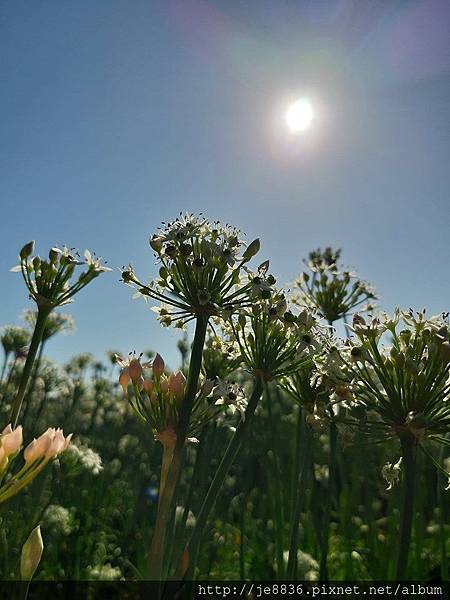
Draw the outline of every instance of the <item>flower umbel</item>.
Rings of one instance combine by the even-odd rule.
[[[177,438],[176,433],[178,427],[180,412],[184,399],[186,380],[184,374],[180,371],[168,375],[164,374],[164,362],[158,353],[152,362],[141,364],[139,359],[133,353],[128,360],[118,356],[116,361],[123,367],[119,377],[119,381],[133,409],[142,420],[150,425],[156,439],[164,445],[174,446]],[[228,407],[232,406],[242,413],[246,405],[241,389],[233,384],[226,382],[207,380],[199,386],[195,398],[188,431],[189,441],[196,441],[193,436],[197,435],[207,422],[215,418]]]
[[[355,273],[339,267],[338,262],[341,253],[340,249],[334,250],[328,247],[324,250],[318,249],[310,253],[307,264],[309,271],[304,271],[295,283],[301,292],[295,302],[315,308],[330,324],[338,320],[366,302],[371,308],[376,297],[373,288],[359,279]]]
[[[147,285],[140,281],[131,266],[122,271],[122,280],[137,289],[139,295],[161,301],[161,306],[157,309],[161,324],[165,326],[174,325],[181,328],[189,321],[201,315],[209,317],[226,315],[240,307],[249,306],[251,295],[263,293],[256,291],[251,281],[241,281],[241,269],[259,251],[259,240],[255,240],[245,248],[238,230],[229,226],[223,226],[218,222],[211,223],[205,217],[188,214],[168,223],[156,234],[150,237],[150,246],[154,251],[160,265],[158,280]]]
[[[73,296],[88,284],[101,273],[112,270],[101,264],[101,259],[93,256],[88,249],[84,254],[84,259],[74,250],[64,246],[60,249],[56,247],[51,248],[47,260],[43,260],[38,256],[33,256],[34,242],[30,242],[23,247],[19,255],[20,264],[11,270],[21,272],[31,297],[36,303],[38,307],[45,307],[50,309],[70,302]],[[78,277],[75,282],[70,282],[77,266],[83,266],[87,267]]]

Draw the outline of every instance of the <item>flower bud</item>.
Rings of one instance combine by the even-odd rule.
[[[122,272],[122,279],[124,283],[128,283],[134,280],[134,274],[132,269],[130,268],[128,269],[124,269]]]
[[[128,368],[128,373],[131,380],[134,384],[136,384],[140,378],[142,374],[142,367],[139,360],[134,358],[132,360],[131,358]]]
[[[61,251],[57,248],[51,248],[49,252],[49,259],[52,264],[54,264],[57,262],[59,255],[60,257]]]
[[[22,548],[20,570],[22,580],[27,581],[31,580],[40,562],[44,547],[39,524],[31,533]]]
[[[41,260],[39,256],[35,256],[33,259],[32,264],[33,264],[33,268],[35,272],[38,271],[41,265]]]
[[[177,371],[175,374],[171,374],[168,381],[169,385],[169,391],[174,394],[177,399],[180,400],[183,398],[186,381],[186,379],[184,375],[181,371]]]
[[[8,457],[8,456],[16,453],[20,448],[22,444],[23,439],[22,426],[17,427],[13,431],[10,424],[4,430],[0,439],[0,443],[4,453],[4,456]]]
[[[158,235],[154,235],[149,238],[149,243],[151,247],[155,252],[159,254],[162,248],[163,243],[163,239]]]
[[[152,366],[153,375],[157,378],[161,377],[161,376],[164,372],[165,365],[164,361],[161,356],[157,353],[153,361]]]
[[[253,241],[252,241],[243,254],[243,257],[245,260],[249,260],[259,252],[260,248],[260,242],[259,238],[258,238]]]
[[[32,463],[46,455],[47,451],[51,444],[53,430],[49,427],[39,438],[35,439],[25,448],[24,453],[24,459],[26,463]]]
[[[20,257],[22,260],[26,260],[33,253],[35,241],[30,241],[30,242],[23,246],[23,247],[20,252]]]
[[[130,376],[128,370],[129,369],[123,369],[120,374],[119,377],[119,383],[121,386],[124,392],[128,391],[127,390],[128,384],[130,380]]]
[[[67,441],[64,437],[62,429],[57,429],[54,433],[52,438],[51,443],[46,453],[46,457],[50,458],[55,457],[60,453],[66,449],[70,440],[71,436],[72,435],[68,436]]]

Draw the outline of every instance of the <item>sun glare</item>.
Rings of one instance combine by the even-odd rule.
[[[285,119],[289,130],[293,133],[299,133],[308,129],[311,125],[314,118],[314,112],[310,100],[307,98],[301,98],[291,104],[285,115]]]

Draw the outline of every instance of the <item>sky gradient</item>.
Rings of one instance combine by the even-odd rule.
[[[23,243],[35,238],[38,252],[44,255],[52,245],[65,244],[101,254],[115,270],[98,278],[67,308],[77,322],[76,334],[50,341],[47,355],[62,361],[83,350],[102,357],[108,347],[124,351],[154,348],[176,366],[176,333],[162,328],[142,301],[132,301],[132,290],[119,282],[119,267],[131,262],[142,277],[149,278],[157,272],[147,238],[163,220],[169,220],[182,211],[203,212],[208,216],[240,227],[250,239],[261,237],[261,260],[268,258],[280,284],[292,281],[309,251],[324,244],[342,247],[344,262],[377,287],[383,308],[426,306],[432,314],[449,308],[450,70],[450,3],[445,0],[409,1],[197,1],[101,0],[24,2],[4,0],[0,8],[0,193],[2,212],[0,223],[0,324],[18,323],[21,310],[30,306],[21,275],[9,272]],[[288,132],[283,118],[290,102],[305,94],[311,98],[317,116],[310,130],[296,137]]]

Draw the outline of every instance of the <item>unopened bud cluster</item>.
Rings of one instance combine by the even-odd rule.
[[[33,480],[46,465],[50,461],[66,449],[70,442],[72,435],[64,436],[62,429],[49,428],[39,437],[26,446],[23,452],[24,463],[20,470],[14,474],[7,473],[13,461],[19,455],[23,441],[22,425],[13,429],[9,424],[0,435],[0,475],[8,475],[0,489],[0,504],[15,495]]]
[[[60,248],[54,247],[50,249],[47,259],[42,259],[37,255],[33,256],[34,248],[34,242],[28,242],[19,253],[20,264],[10,270],[21,272],[31,297],[36,303],[39,308],[51,310],[53,308],[70,302],[72,297],[101,273],[110,269],[102,265],[100,259],[92,255],[89,249],[85,251],[83,259],[72,249],[65,247]],[[85,270],[80,273],[76,280],[72,280],[77,266],[84,266]]]
[[[123,389],[132,407],[141,419],[149,424],[157,440],[166,446],[174,446],[176,442],[176,432],[178,427],[180,410],[185,396],[186,379],[181,370],[166,376],[164,359],[157,353],[152,362],[141,363],[140,358],[133,353],[126,358],[116,355],[116,360],[121,368],[119,383]],[[189,441],[196,441],[193,436],[197,435],[207,422],[216,417],[226,408],[231,407],[237,408],[242,414],[246,404],[241,389],[231,384],[217,380],[210,380],[206,379],[200,386],[195,398],[189,428]]]

